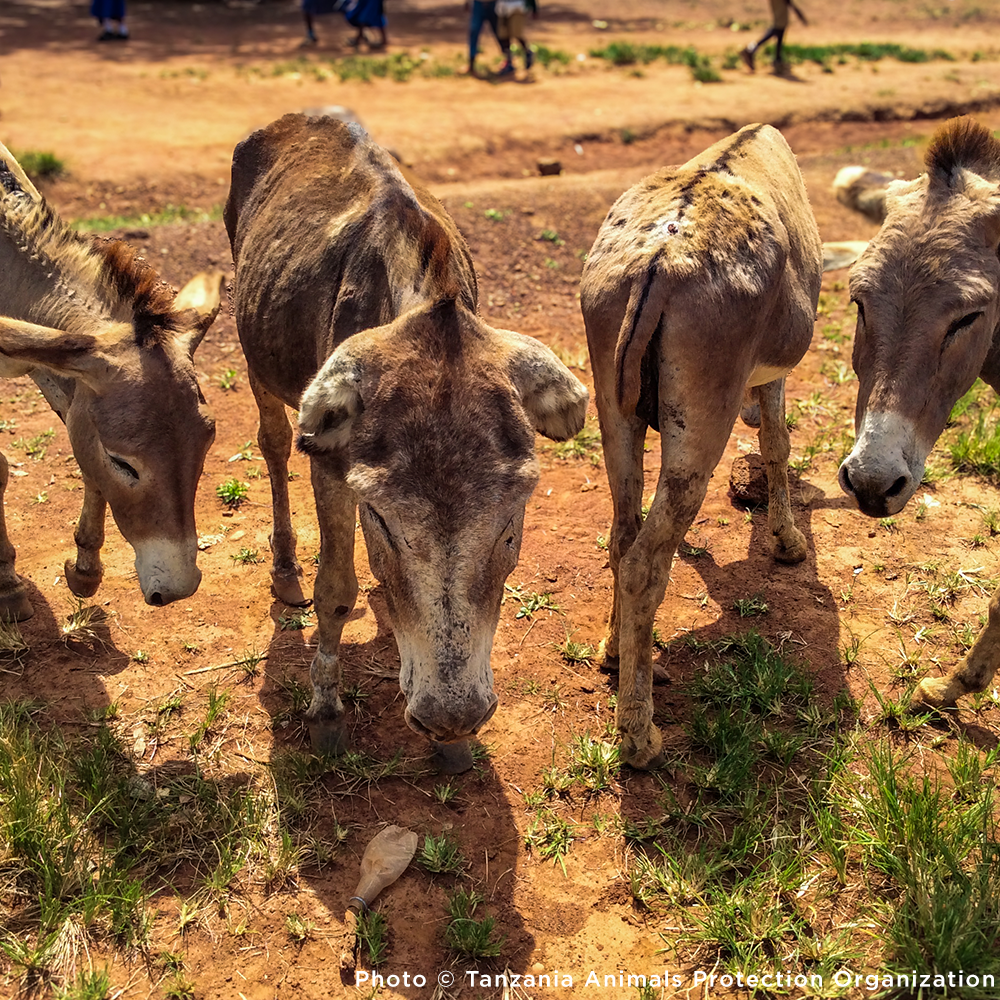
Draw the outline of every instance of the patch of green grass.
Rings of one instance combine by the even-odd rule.
[[[368,956],[368,960],[373,967],[380,965],[388,954],[388,926],[385,916],[381,913],[370,909],[358,914],[356,921],[356,937],[361,947]]]
[[[460,850],[459,846],[446,834],[442,834],[438,837],[427,835],[418,857],[419,863],[429,872],[437,874],[457,874],[465,870],[467,863]]]
[[[315,612],[310,609],[296,609],[287,611],[278,617],[278,623],[282,631],[297,631],[306,629],[314,624]]]
[[[249,485],[235,478],[230,478],[217,486],[216,494],[225,506],[231,509],[237,509],[246,500],[249,490]]]
[[[504,589],[517,601],[519,606],[515,616],[518,620],[525,617],[532,618],[535,613],[542,610],[559,611],[559,606],[553,602],[551,593],[525,592],[521,586],[515,587],[506,584]]]
[[[65,173],[65,162],[51,151],[39,151],[29,150],[16,153],[15,158],[28,176],[34,180],[56,180]]]
[[[598,464],[601,447],[601,435],[596,422],[588,418],[585,422],[584,426],[573,438],[547,447],[554,457],[561,460],[590,458],[593,464]]]
[[[29,439],[20,438],[13,441],[11,447],[24,451],[26,456],[40,462],[45,457],[48,447],[56,433],[54,429],[48,429]]]
[[[733,603],[733,609],[739,614],[741,618],[757,616],[768,613],[769,608],[767,602],[762,594],[756,594],[746,598],[735,599]]]
[[[117,229],[143,227],[151,227],[179,222],[192,223],[201,223],[219,221],[222,217],[222,205],[217,205],[207,211],[180,205],[167,204],[162,210],[130,216],[106,216],[75,220],[70,224],[73,229],[84,232],[105,232]]]
[[[244,546],[236,553],[231,556],[232,561],[239,565],[253,565],[260,564],[263,560],[258,549]]]
[[[552,859],[559,862],[565,874],[565,866],[563,858],[568,852],[574,838],[571,827],[565,819],[550,810],[539,810],[530,824],[525,837],[525,847],[545,859]]]
[[[474,913],[483,899],[478,893],[459,889],[449,896],[447,906],[449,922],[445,930],[445,945],[459,955],[470,958],[494,958],[499,956],[505,939],[495,937],[495,917],[487,916],[478,920],[474,919]]]

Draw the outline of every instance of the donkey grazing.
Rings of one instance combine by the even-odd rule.
[[[899,512],[919,487],[927,454],[944,428],[952,406],[978,377],[1000,390],[1000,145],[989,130],[967,117],[946,122],[931,141],[925,156],[926,173],[914,181],[892,181],[885,190],[886,218],[882,228],[851,271],[850,291],[859,312],[852,361],[859,380],[856,414],[857,444],[840,468],[840,484],[868,516],[881,517]],[[986,689],[1000,660],[1000,590],[990,601],[988,624],[962,663],[945,678],[924,678],[914,698],[932,707],[952,706],[961,695]]]
[[[357,505],[373,574],[384,584],[401,659],[400,679],[409,726],[441,746],[466,742],[496,710],[490,656],[505,580],[517,562],[526,502],[538,478],[533,430],[558,440],[573,436],[583,425],[588,392],[550,350],[527,336],[492,328],[477,317],[477,282],[467,246],[444,209],[356,124],[289,114],[237,145],[225,218],[236,264],[235,307],[238,328],[260,414],[259,444],[270,474],[274,512],[272,536],[274,592],[285,603],[304,604],[289,508],[286,467],[292,436],[284,406],[299,407],[300,448],[310,455],[322,548],[315,590],[320,642],[311,667],[313,698],[307,713],[314,746],[335,751],[345,744],[339,642],[358,593],[353,558]],[[471,754],[463,743],[445,764],[455,770],[471,765]]]
[[[199,584],[194,506],[196,487],[215,430],[196,380],[191,356],[219,311],[222,273],[196,275],[176,297],[134,250],[121,242],[92,242],[73,232],[52,212],[7,149],[0,145],[0,376],[30,375],[65,425],[85,484],[83,507],[75,533],[77,557],[64,565],[67,582],[74,595],[93,596],[103,575],[100,557],[107,504],[122,533],[133,547],[140,586],[147,604],[162,605],[193,594]],[[0,506],[0,619],[23,620],[33,613],[24,587],[14,568],[15,556]],[[8,463],[0,455],[0,497],[8,483]]]
[[[750,125],[678,168],[666,168],[648,177],[617,199],[603,224],[584,270],[581,293],[614,514],[609,547],[615,589],[604,655],[621,663],[616,723],[622,736],[622,757],[635,767],[650,767],[659,755],[662,737],[652,721],[652,629],[655,612],[663,598],[675,552],[703,502],[709,478],[722,455],[748,387],[759,405],[760,443],[769,482],[769,521],[777,560],[792,564],[806,557],[805,540],[792,521],[787,479],[789,440],[784,413],[784,378],[809,346],[821,280],[822,247],[795,158],[780,133],[767,125]],[[647,425],[661,432],[662,463],[654,501],[644,522],[641,515],[643,444]],[[754,406],[743,411],[752,421]]]

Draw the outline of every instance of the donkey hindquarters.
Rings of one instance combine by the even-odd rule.
[[[806,352],[811,337],[822,272],[821,242],[794,156],[778,131],[755,124],[718,143],[680,168],[661,169],[618,198],[601,228],[584,271],[581,294],[605,456],[613,502],[613,521],[609,549],[615,589],[604,656],[620,668],[616,722],[622,738],[622,759],[639,769],[656,765],[662,738],[652,719],[652,630],[655,613],[664,596],[674,554],[704,500],[709,480],[722,455],[749,386],[761,407],[760,442],[769,480],[769,520],[777,560],[795,564],[806,557],[805,539],[792,522],[787,479],[789,439],[784,417],[784,377]],[[646,520],[642,519],[643,447],[647,425],[661,432],[661,467],[656,493]]]

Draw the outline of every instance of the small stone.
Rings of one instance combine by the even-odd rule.
[[[561,160],[550,158],[541,158],[537,160],[537,168],[540,175],[545,176],[553,176],[561,174],[562,169]]]

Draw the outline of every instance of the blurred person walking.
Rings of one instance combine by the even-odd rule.
[[[124,41],[130,39],[129,30],[125,22],[126,14],[126,5],[125,0],[92,0],[90,13],[100,24],[102,31],[97,40],[102,42],[107,41]]]
[[[507,57],[505,63],[499,72],[500,76],[513,75],[515,71],[511,53],[511,42],[515,40],[519,43],[524,54],[525,70],[530,70],[534,61],[534,53],[526,39],[525,24],[528,9],[532,12],[533,17],[537,18],[537,0],[496,0],[496,11],[498,22],[498,37],[502,44],[505,42],[507,47]]]
[[[789,23],[789,10],[793,10],[803,25],[808,24],[807,18],[793,0],[770,0],[772,15],[772,24],[768,31],[756,42],[745,47],[740,54],[751,73],[755,71],[755,52],[771,38],[775,38],[775,51],[773,63],[773,72],[779,76],[787,73],[788,67],[783,58],[783,47],[784,35]]]
[[[478,51],[478,42],[484,24],[488,24],[497,40],[503,54],[509,62],[509,44],[502,40],[498,31],[497,0],[464,0],[464,6],[466,10],[471,10],[469,28],[469,61],[467,71],[468,75],[475,76],[475,61]]]

